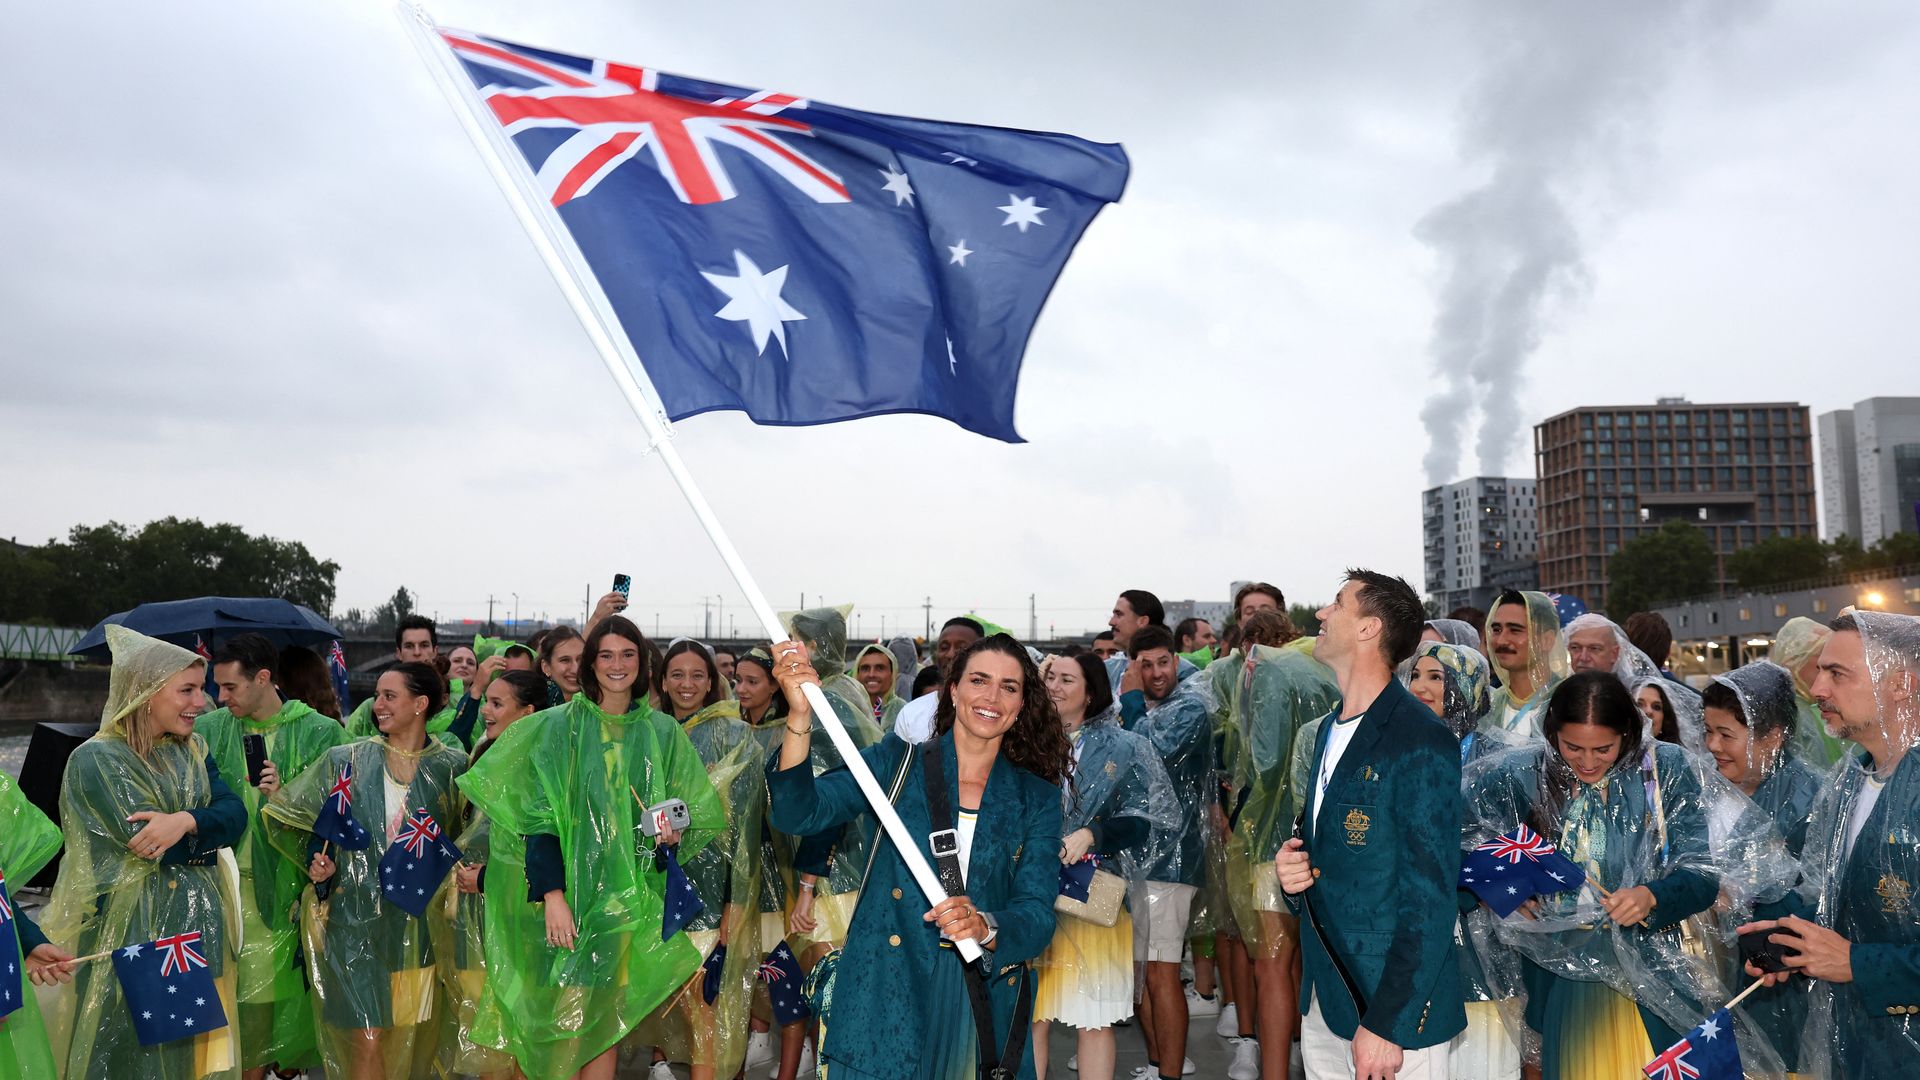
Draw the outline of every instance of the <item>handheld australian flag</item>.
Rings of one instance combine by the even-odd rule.
[[[522,155],[536,189],[557,211],[673,420],[715,410],[742,411],[761,424],[808,425],[899,412],[939,415],[971,431],[1015,443],[1014,396],[1025,347],[1044,302],[1080,236],[1103,206],[1120,198],[1130,166],[1122,148],[1063,135],[924,120],[851,110],[784,93],[729,86],[637,66],[558,53],[444,28],[437,30],[485,107]]]
[[[702,996],[705,1003],[711,1006],[718,996],[724,980],[724,968],[727,950],[726,944],[716,944],[703,964]]]
[[[341,774],[326,794],[312,830],[315,835],[345,850],[364,850],[371,844],[371,836],[353,815],[351,808],[352,765],[350,761],[343,766]]]
[[[1522,824],[1515,829],[1469,851],[1462,858],[1459,885],[1470,890],[1501,918],[1506,918],[1533,896],[1576,890],[1584,884],[1587,876],[1577,865],[1556,850],[1553,844]]]
[[[349,690],[349,674],[345,655],[341,643],[336,639],[330,645],[327,660],[329,678],[336,695],[340,709],[344,712],[351,709]]]
[[[656,858],[663,865],[666,876],[663,901],[663,921],[661,935],[663,941],[671,939],[704,910],[704,903],[686,876],[677,859],[677,852],[674,847],[662,846],[657,849]]]
[[[0,1019],[5,1017],[22,1006],[26,992],[21,967],[21,950],[18,946],[18,928],[3,874],[0,874]]]
[[[795,956],[786,941],[782,940],[764,959],[757,972],[757,978],[765,984],[776,1024],[782,1026],[808,1018],[811,1014],[804,991],[804,976]]]
[[[429,904],[449,871],[462,855],[425,808],[417,808],[406,820],[380,862],[381,886],[384,899],[415,917],[423,917]]]
[[[1097,857],[1090,855],[1071,865],[1062,866],[1059,872],[1059,894],[1073,900],[1083,903],[1088,900],[1093,879],[1098,867]]]
[[[225,1028],[228,1022],[209,966],[202,952],[202,935],[198,932],[162,936],[152,942],[129,945],[111,954],[140,1045],[152,1046]]]
[[[1642,1070],[1653,1080],[1739,1080],[1743,1076],[1742,1063],[1729,1010],[1721,1008],[1677,1043],[1660,1054]]]

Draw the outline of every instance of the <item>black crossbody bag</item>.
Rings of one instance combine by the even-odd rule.
[[[1025,963],[1019,965],[1020,988],[1006,1041],[996,1060],[992,1009],[986,986],[989,951],[984,950],[978,963],[960,960],[977,1036],[976,1070],[981,1080],[1013,1080],[1018,1075],[1031,1021],[1033,992],[1031,976]],[[934,828],[928,839],[942,887],[949,896],[964,895],[965,889],[960,864],[956,820],[944,781],[944,765],[937,737],[925,744],[923,776],[930,821]],[[953,948],[943,941],[942,948]]]

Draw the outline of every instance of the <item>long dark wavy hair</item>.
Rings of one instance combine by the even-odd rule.
[[[1611,670],[1578,673],[1561,682],[1550,698],[1542,723],[1542,734],[1549,748],[1540,773],[1539,790],[1529,817],[1529,826],[1544,837],[1558,836],[1565,805],[1577,780],[1558,748],[1558,735],[1567,724],[1593,724],[1620,735],[1620,752],[1612,769],[1640,768],[1643,751],[1642,736],[1645,721],[1631,695]]]
[[[976,655],[992,652],[1016,658],[1022,672],[1022,702],[1018,716],[1002,738],[1000,754],[1012,764],[1022,768],[1055,785],[1064,781],[1072,767],[1072,748],[1061,726],[1060,718],[1044,687],[1039,671],[1024,647],[1008,634],[1000,633],[979,640],[965,648],[954,660],[941,684],[936,714],[935,735],[948,733],[955,721],[953,690]]]

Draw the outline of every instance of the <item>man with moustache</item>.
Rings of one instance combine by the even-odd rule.
[[[1500,668],[1502,685],[1494,691],[1491,707],[1481,727],[1531,738],[1540,734],[1540,719],[1553,689],[1568,672],[1565,655],[1558,647],[1559,621],[1555,605],[1544,592],[1508,590],[1496,599],[1483,636],[1491,660]]]

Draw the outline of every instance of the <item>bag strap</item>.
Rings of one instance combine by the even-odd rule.
[[[889,786],[888,799],[890,805],[896,805],[905,783],[916,748],[915,744],[908,743],[896,772]],[[879,848],[884,837],[884,830],[879,830],[869,848],[869,856],[860,881],[860,892],[864,893]]]
[[[1011,1080],[1018,1075],[1030,1021],[1032,990],[1029,973],[1024,964],[1019,965],[1020,989],[1005,1046],[996,1058],[991,1002],[986,987],[986,951],[978,963],[960,963],[976,1028],[978,1075],[985,1080]],[[923,779],[932,830],[928,838],[943,890],[950,896],[964,895],[965,888],[959,860],[959,848],[953,808],[946,789],[943,757],[937,740],[927,742]]]

